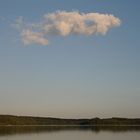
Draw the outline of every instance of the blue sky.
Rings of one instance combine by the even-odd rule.
[[[140,3],[138,0],[115,0],[117,1],[109,0],[104,1],[96,0],[86,0],[68,1],[62,0],[54,1],[40,0],[36,1],[32,0],[25,1],[17,0],[1,0],[0,9],[0,90],[0,114],[32,115],[39,116],[65,117],[69,118],[96,117],[111,117],[115,116],[122,117],[140,117],[139,107],[140,105],[140,55],[140,41],[139,30],[140,20],[139,15],[140,11],[139,7]],[[86,13],[96,12],[104,14],[112,14],[121,20],[121,25],[109,30],[106,35],[93,35],[87,36],[83,35],[55,36],[49,36],[48,38],[51,43],[48,45],[44,46],[37,44],[24,45],[21,39],[19,31],[12,26],[19,17],[23,17],[24,21],[34,23],[39,22],[46,13],[53,13],[59,10],[68,12],[75,11]]]

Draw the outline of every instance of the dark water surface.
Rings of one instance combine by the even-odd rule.
[[[0,140],[140,140],[140,126],[0,126]]]

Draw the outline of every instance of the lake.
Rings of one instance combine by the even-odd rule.
[[[0,140],[140,140],[140,126],[0,126]]]

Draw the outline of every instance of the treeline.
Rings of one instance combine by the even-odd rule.
[[[3,115],[0,115],[0,125],[103,125],[107,126],[108,125],[140,125],[140,119],[136,119],[120,118],[114,118],[102,119],[98,118],[86,119],[68,119],[54,118],[38,117],[22,116]]]

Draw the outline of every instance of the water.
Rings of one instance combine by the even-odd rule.
[[[0,128],[0,140],[140,140],[140,127],[128,126],[130,127],[122,126],[119,127],[115,126],[101,127],[93,126],[91,127],[87,126],[83,127],[77,126],[2,126]]]

